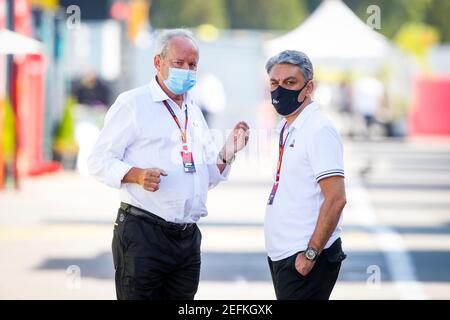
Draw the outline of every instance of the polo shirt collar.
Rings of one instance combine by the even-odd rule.
[[[318,106],[314,101],[305,107],[305,108],[289,127],[290,127],[289,130],[298,129],[299,129],[309,116],[310,114],[316,110],[318,110]],[[278,124],[276,128],[276,132],[280,133],[283,127],[286,122],[287,121],[283,118]]]

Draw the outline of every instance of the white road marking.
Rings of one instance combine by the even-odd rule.
[[[347,191],[352,203],[352,210],[348,210],[352,217],[356,222],[372,231],[376,238],[377,243],[384,255],[386,259],[389,270],[396,288],[402,299],[415,300],[424,300],[428,298],[423,289],[422,284],[418,281],[414,264],[410,255],[400,234],[390,227],[380,224],[373,208],[366,190],[357,176],[353,176],[350,180]]]

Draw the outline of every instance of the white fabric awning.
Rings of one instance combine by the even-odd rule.
[[[315,62],[332,62],[348,64],[353,64],[359,62],[365,62],[383,59],[390,53],[391,46],[387,39],[379,33],[373,30],[356,16],[341,0],[326,0],[307,18],[305,22],[295,29],[288,33],[282,36],[266,42],[265,45],[266,53],[271,56],[277,53],[288,49],[301,51],[305,53]]]
[[[44,48],[41,42],[31,38],[15,32],[5,29],[0,29],[0,54],[38,54],[44,52]]]

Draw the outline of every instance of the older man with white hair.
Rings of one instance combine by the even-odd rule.
[[[207,215],[206,202],[208,189],[226,179],[230,166],[237,152],[244,148],[248,140],[248,124],[240,121],[234,128],[221,151],[217,153],[205,121],[200,110],[189,95],[189,90],[196,84],[196,74],[199,52],[196,42],[191,33],[181,28],[164,32],[158,37],[154,59],[157,74],[150,84],[122,93],[107,113],[104,127],[88,160],[90,174],[107,185],[121,190],[121,204],[115,224],[112,247],[115,272],[117,299],[193,299],[198,287],[201,260],[200,255],[201,234],[196,224],[199,219]]]
[[[265,223],[265,238],[269,265],[277,299],[328,299],[336,282],[342,261],[345,257],[341,247],[341,232],[340,223],[341,213],[346,203],[344,179],[343,150],[340,136],[335,128],[311,98],[314,89],[313,76],[313,67],[308,57],[302,52],[287,50],[269,59],[265,67],[270,79],[272,103],[276,110],[283,118],[278,126],[279,136],[278,160],[275,179],[267,205]]]

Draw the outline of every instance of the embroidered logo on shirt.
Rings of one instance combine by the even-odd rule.
[[[289,146],[290,147],[294,147],[295,143],[295,138]]]

